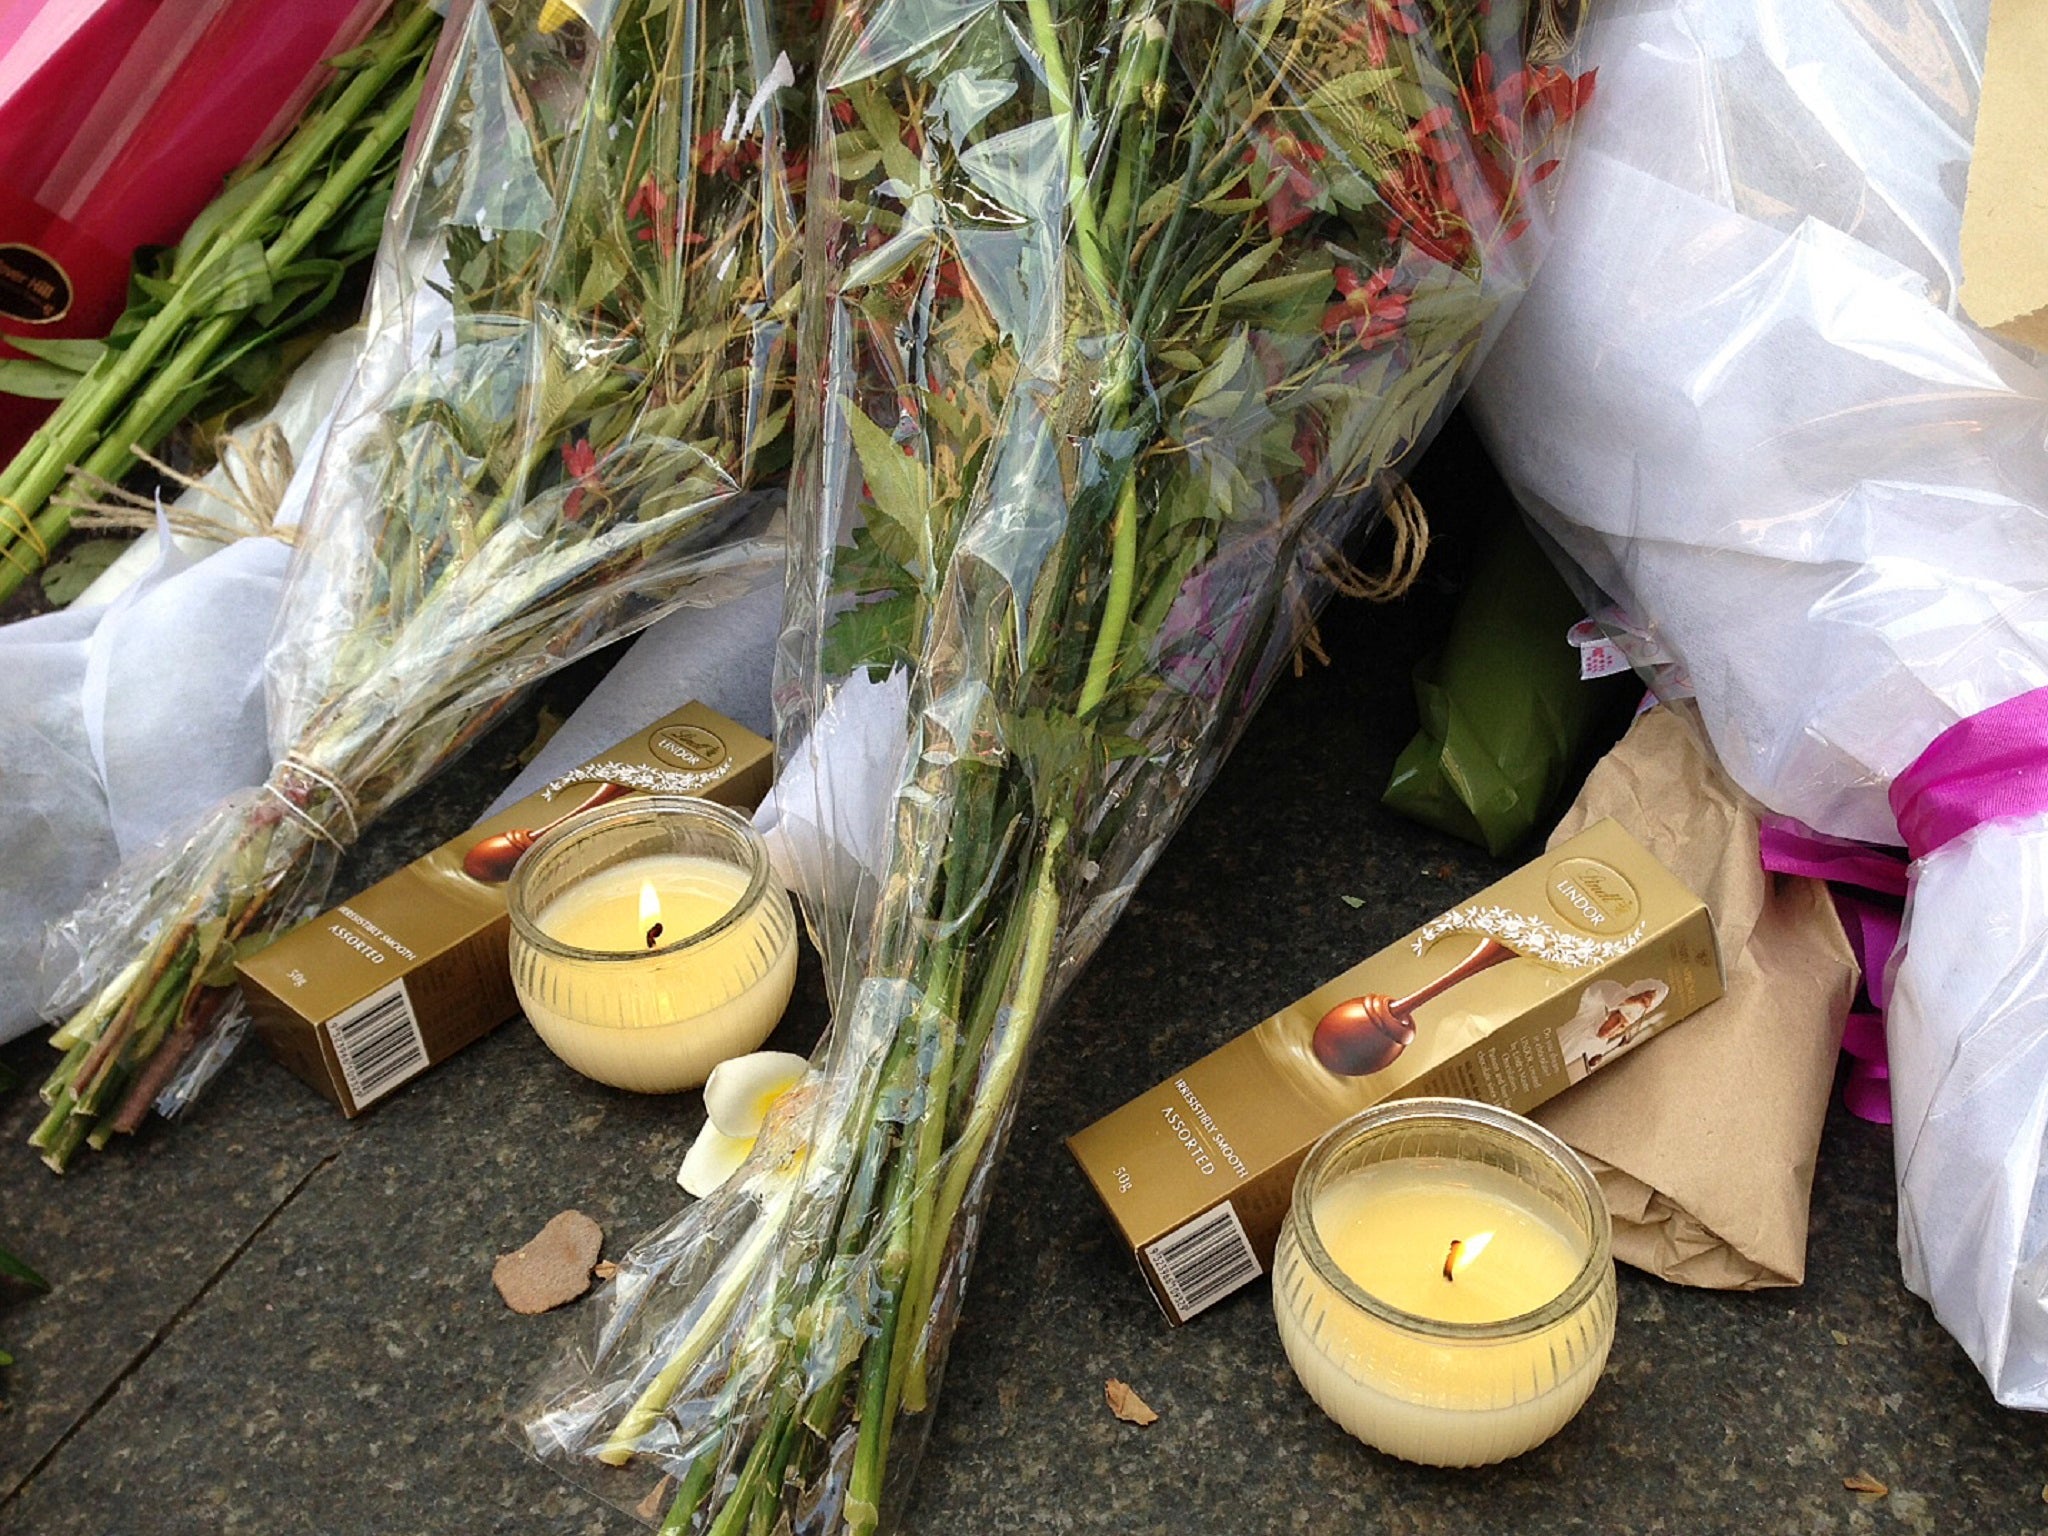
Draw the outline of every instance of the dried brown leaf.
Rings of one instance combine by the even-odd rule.
[[[1860,1494],[1881,1497],[1888,1495],[1890,1490],[1886,1484],[1865,1472],[1859,1472],[1843,1479],[1842,1484],[1845,1489]]]
[[[643,1521],[651,1523],[660,1519],[674,1481],[672,1476],[665,1474],[648,1494],[635,1508],[634,1514]]]
[[[602,1246],[603,1234],[597,1223],[577,1210],[567,1210],[552,1218],[532,1240],[514,1252],[499,1256],[493,1268],[492,1281],[509,1308],[526,1316],[541,1313],[581,1296],[590,1287],[592,1270]]]
[[[1142,1399],[1131,1385],[1117,1378],[1109,1378],[1105,1383],[1105,1399],[1110,1410],[1119,1420],[1141,1426],[1148,1426],[1158,1421],[1159,1415]]]

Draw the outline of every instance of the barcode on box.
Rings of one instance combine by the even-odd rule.
[[[1259,1276],[1263,1271],[1233,1205],[1227,1200],[1147,1246],[1143,1253],[1165,1292],[1176,1321],[1183,1322]]]
[[[329,1018],[325,1027],[343,1073],[355,1110],[360,1110],[429,1066],[427,1050],[402,979],[397,979],[348,1010]]]

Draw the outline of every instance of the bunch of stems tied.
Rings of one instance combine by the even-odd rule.
[[[124,870],[57,935],[75,1008],[53,1038],[63,1057],[43,1090],[50,1109],[32,1139],[52,1168],[140,1123],[169,1082],[230,1019],[235,960],[322,904],[335,857],[375,817],[467,746],[539,675],[686,602],[714,603],[782,559],[771,527],[772,485],[787,460],[795,194],[782,110],[794,69],[775,41],[780,22],[753,0],[623,0],[603,8],[539,0],[481,0],[450,27],[435,91],[424,104],[374,282],[369,342],[316,472],[267,665],[274,771],[261,789],[223,803],[186,836]]]
[[[546,1381],[525,1423],[535,1449],[624,1499],[658,1474],[674,1478],[664,1532],[876,1531],[901,1507],[964,1289],[988,1182],[1038,1027],[1221,762],[1258,696],[1295,647],[1393,472],[1429,433],[1534,261],[1541,193],[1591,83],[1565,68],[1571,36],[1547,10],[1494,0],[1038,0],[965,6],[908,0],[840,12],[824,49],[811,175],[794,550],[778,684],[786,756],[833,736],[848,700],[904,697],[901,771],[880,787],[889,834],[872,862],[827,860],[806,909],[824,951],[836,1018],[806,1083],[782,1102],[740,1173],[630,1255],[596,1343]],[[793,813],[827,829],[860,824],[858,775],[824,776],[824,802]],[[902,673],[901,694],[863,683]]]

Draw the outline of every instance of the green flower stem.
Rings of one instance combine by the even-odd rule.
[[[876,1277],[881,1293],[876,1332],[863,1349],[857,1401],[858,1429],[856,1447],[845,1500],[846,1527],[851,1536],[869,1536],[879,1523],[883,1478],[893,1417],[890,1389],[893,1351],[905,1284],[911,1261],[909,1234],[913,1163],[900,1158],[891,1174],[882,1220],[885,1241]]]
[[[693,1522],[695,1514],[716,1478],[720,1456],[720,1446],[715,1443],[692,1461],[680,1482],[675,1496],[658,1531],[656,1536],[684,1536]]]
[[[50,545],[69,528],[69,509],[45,508],[49,498],[118,413],[127,421],[137,413],[122,406],[169,349],[178,346],[175,371],[154,381],[151,392],[158,400],[183,391],[206,362],[179,341],[204,294],[206,279],[225,256],[254,240],[316,176],[328,183],[315,201],[333,210],[356,189],[340,167],[328,178],[321,164],[408,62],[423,61],[422,45],[440,23],[437,14],[421,3],[386,37],[355,77],[290,139],[284,157],[264,174],[264,187],[235,218],[212,236],[204,252],[163,305],[121,351],[90,372],[0,476],[0,497],[7,498],[12,559],[0,563],[0,599],[24,580],[25,546]],[[318,226],[294,235],[293,255],[302,248]],[[111,464],[103,446],[86,463]],[[26,520],[34,529],[33,539],[13,524]],[[121,457],[133,439],[117,434]],[[344,165],[352,165],[369,146],[365,142]],[[408,89],[416,100],[418,79]],[[396,141],[384,142],[379,158]]]
[[[631,1459],[639,1440],[653,1427],[691,1370],[700,1362],[707,1347],[716,1342],[756,1270],[780,1230],[782,1206],[763,1209],[744,1240],[725,1265],[725,1280],[698,1318],[672,1352],[669,1359],[641,1393],[597,1456],[606,1465],[623,1466]]]
[[[1032,881],[1017,982],[1007,1010],[1007,1026],[978,1085],[965,1127],[947,1155],[947,1168],[934,1212],[930,1240],[914,1257],[910,1287],[913,1295],[925,1299],[935,1294],[937,1275],[963,1200],[981,1154],[997,1128],[1022,1065],[1039,1013],[1049,972],[1059,916],[1058,882],[1069,825],[1064,816],[1052,822]],[[930,1332],[922,1314],[930,1309],[928,1298],[911,1318],[918,1331],[903,1389],[903,1403],[920,1411],[928,1401]],[[1002,989],[1009,973],[999,970],[990,975],[990,986]]]
[[[1109,266],[1092,197],[1078,122],[1078,110],[1050,0],[1025,0],[1034,44],[1045,72],[1052,114],[1057,125],[1062,157],[1068,171],[1067,200],[1082,268],[1108,328],[1116,328],[1116,283]]]
[[[934,1225],[940,1163],[946,1131],[957,1040],[957,984],[949,972],[943,985],[946,995],[933,1020],[937,1047],[926,1085],[924,1111],[919,1123],[911,1185],[914,1192],[910,1214],[909,1251],[918,1257],[943,1242]],[[912,1351],[899,1348],[892,1350],[888,1416],[893,1418],[896,1403],[902,1398],[910,1371]],[[902,1313],[916,1326],[930,1305],[930,1298],[917,1283],[905,1288]],[[924,1266],[913,1263],[910,1273],[913,1280],[920,1278]]]
[[[246,320],[246,310],[216,316],[179,343],[166,366],[160,369],[112,427],[103,429],[97,446],[79,467],[85,476],[115,480],[135,464],[134,447],[155,442],[185,413],[189,392],[229,361],[222,353]],[[283,271],[304,252],[348,200],[356,195],[407,132],[422,89],[424,60],[410,83],[382,110],[344,162],[329,175],[318,192],[264,250],[265,263],[273,274]],[[37,522],[46,543],[62,537],[69,527],[70,508],[50,507]]]
[[[1139,513],[1135,465],[1126,473],[1114,515],[1111,578],[1102,620],[1077,705],[1077,713],[1084,718],[1105,698],[1130,612],[1136,573]]]
[[[785,1396],[779,1399],[770,1416],[768,1429],[758,1436],[738,1475],[736,1485],[707,1530],[706,1536],[737,1536],[750,1525],[761,1496],[772,1495],[775,1486],[768,1474],[779,1456],[786,1461],[789,1425],[794,1420]]]

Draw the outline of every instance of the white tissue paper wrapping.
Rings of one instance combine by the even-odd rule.
[[[0,627],[0,716],[11,723],[0,735],[0,783],[8,787],[10,814],[0,822],[0,1041],[37,1027],[46,990],[38,968],[48,927],[77,908],[119,865],[238,789],[261,782],[269,769],[262,665],[290,550],[267,536],[215,545],[158,531],[116,562],[120,572],[90,588],[75,607]],[[353,364],[356,337],[351,332],[328,342],[295,373],[273,411],[244,432],[275,423],[304,465],[316,458],[328,413]],[[225,522],[226,503],[189,489],[179,502]],[[275,520],[286,527],[294,520],[290,496]],[[201,484],[226,489],[218,470]]]
[[[1954,721],[2048,682],[2048,374],[2041,358],[1977,330],[1957,309],[1959,229],[1986,23],[1986,0],[1906,0],[1879,13],[1850,0],[1689,0],[1604,14],[1592,37],[1599,93],[1580,130],[1549,261],[1477,380],[1473,406],[1504,473],[1543,528],[1686,670],[1717,752],[1733,777],[1771,808],[1841,836],[1898,841],[1885,794],[1891,779]],[[1992,824],[1920,862],[1888,1019],[1904,1276],[1968,1350],[2003,1403],[2048,1409],[2048,1190],[2041,1167],[2048,1093],[2048,820]]]

